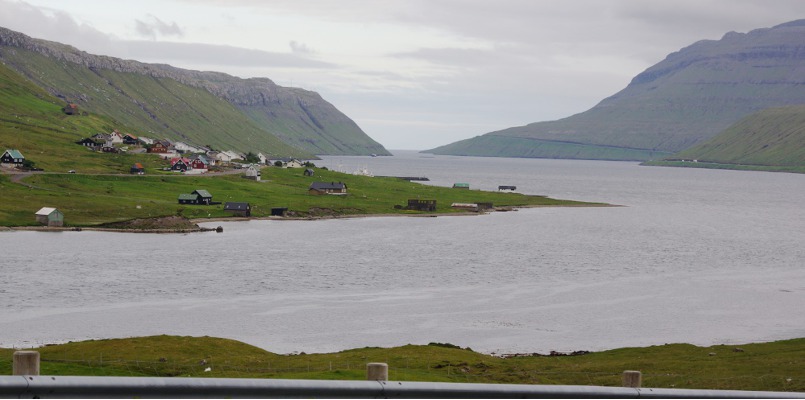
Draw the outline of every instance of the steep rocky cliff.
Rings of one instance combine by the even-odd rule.
[[[590,110],[561,120],[535,123],[503,130],[441,147],[430,151],[437,154],[640,160],[659,158],[709,139],[745,116],[765,108],[805,103],[805,19],[765,29],[757,29],[745,34],[729,32],[722,39],[700,41],[669,55],[665,59],[636,76],[626,88],[601,102]]]
[[[34,39],[20,33],[0,27],[0,61],[51,93],[68,101],[78,103],[81,109],[108,115],[130,129],[139,130],[142,135],[191,140],[202,145],[208,144],[243,151],[259,151],[280,155],[305,154],[345,154],[350,155],[389,154],[380,144],[370,138],[350,119],[316,93],[302,89],[281,87],[267,78],[240,79],[223,73],[186,70],[162,64],[148,64],[135,61],[90,54],[60,43]]]

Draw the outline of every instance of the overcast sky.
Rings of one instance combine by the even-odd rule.
[[[279,84],[314,90],[359,124],[366,133],[389,149],[426,149],[508,127],[561,118],[587,110],[606,97],[624,88],[631,78],[669,54],[702,39],[719,39],[729,31],[745,32],[805,17],[805,1],[797,0],[493,0],[149,0],[125,1],[53,0],[0,0],[0,25],[33,37],[69,44],[87,52],[153,63],[165,63],[182,68],[223,72],[240,77],[267,77]]]

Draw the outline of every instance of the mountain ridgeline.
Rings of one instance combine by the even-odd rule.
[[[276,156],[310,157],[314,154],[345,155],[389,155],[388,151],[362,131],[359,126],[316,93],[302,89],[282,87],[265,78],[240,79],[223,73],[186,70],[162,64],[153,64],[89,54],[64,44],[37,39],[0,27],[0,62],[66,103],[76,103],[82,112],[104,115],[119,124],[118,128],[141,136],[179,140],[226,150],[261,152]]]
[[[702,40],[667,56],[664,60],[636,76],[626,88],[602,101],[590,110],[557,121],[539,122],[494,132],[426,151],[437,154],[519,157],[627,160],[646,160],[663,158],[711,139],[746,116],[767,108],[805,104],[805,20],[799,20],[765,29],[759,29],[743,34],[730,31],[719,40]],[[801,149],[805,143],[797,142]]]

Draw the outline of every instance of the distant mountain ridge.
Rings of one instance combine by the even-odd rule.
[[[426,151],[437,154],[488,156],[641,160],[662,158],[711,138],[747,115],[771,107],[805,104],[805,20],[797,20],[770,28],[757,29],[744,34],[732,32],[725,34],[721,40],[702,40],[669,55],[662,61],[634,77],[626,88],[602,101],[590,110],[556,121],[539,122],[520,127],[509,128]]]
[[[144,135],[192,141],[200,145],[209,145],[241,151],[260,151],[283,156],[313,154],[349,155],[390,154],[386,149],[367,135],[350,119],[316,93],[302,89],[281,87],[267,78],[240,79],[223,73],[186,70],[163,64],[149,64],[105,56],[93,55],[64,44],[31,38],[21,33],[0,27],[0,61],[47,91],[67,101],[77,103],[82,110],[107,115],[128,128]]]

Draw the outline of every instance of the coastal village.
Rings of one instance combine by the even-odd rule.
[[[245,154],[230,150],[217,150],[185,142],[166,139],[154,139],[114,130],[109,133],[99,133],[74,141],[75,145],[83,146],[88,151],[112,154],[140,154],[144,157],[157,157],[162,160],[164,165],[159,172],[187,175],[218,174],[241,174],[243,178],[255,181],[261,181],[261,168],[269,167],[300,169],[305,177],[315,177],[314,164],[309,160],[301,160],[290,157],[280,158],[267,156],[261,152]],[[0,169],[21,172],[46,172],[36,166],[35,160],[29,159],[18,149],[5,149],[0,156]],[[177,204],[208,206],[223,204],[212,200],[213,196],[207,189],[197,189],[190,193],[177,193]],[[51,227],[60,227],[64,225],[65,217],[64,213],[56,208],[44,206],[34,213],[34,219],[40,225]],[[311,181],[309,195],[347,195],[347,184],[340,182],[325,182]],[[235,217],[251,217],[251,206],[248,202],[231,201],[224,203],[223,210]],[[134,162],[128,172],[133,175],[144,175],[148,172],[141,162]],[[79,115],[78,105],[68,104],[61,110],[68,115]],[[284,216],[288,207],[276,207],[271,210],[271,216]],[[79,173],[80,167],[64,171],[46,171],[60,173]]]
[[[349,188],[346,182],[317,181],[315,165],[309,160],[301,160],[289,157],[285,158],[270,157],[261,152],[245,154],[230,150],[218,150],[182,141],[174,141],[167,139],[155,139],[114,130],[109,133],[98,133],[73,142],[75,146],[83,146],[86,151],[107,154],[118,154],[141,155],[144,162],[148,156],[159,158],[161,167],[148,170],[142,162],[133,162],[128,170],[129,175],[145,175],[149,173],[209,176],[240,174],[244,179],[260,182],[262,178],[261,170],[268,167],[300,170],[300,175],[311,178],[307,195],[316,196],[345,196],[349,194]],[[231,217],[252,217],[252,204],[242,199],[223,202],[214,200],[212,192],[203,186],[188,193],[176,193],[176,201],[178,205],[213,206],[224,204],[222,210]],[[77,164],[67,171],[44,171],[36,166],[36,160],[27,158],[19,149],[6,148],[0,156],[0,169],[20,174],[41,173],[81,174],[81,167]],[[66,225],[64,212],[48,204],[32,205],[33,218],[38,225],[49,227],[61,227]],[[433,213],[437,210],[436,199],[409,199],[402,205],[395,205],[394,209]],[[464,211],[483,212],[493,210],[492,203],[456,202],[451,204],[451,208]],[[285,207],[270,207],[270,217],[285,217],[289,208]],[[62,109],[66,115],[78,114],[77,106],[69,104]],[[469,190],[469,183],[454,183],[453,189]],[[513,191],[515,186],[500,186],[498,191]],[[364,168],[354,174],[372,176]],[[126,174],[120,170],[117,174]],[[415,178],[422,181],[427,178]]]

